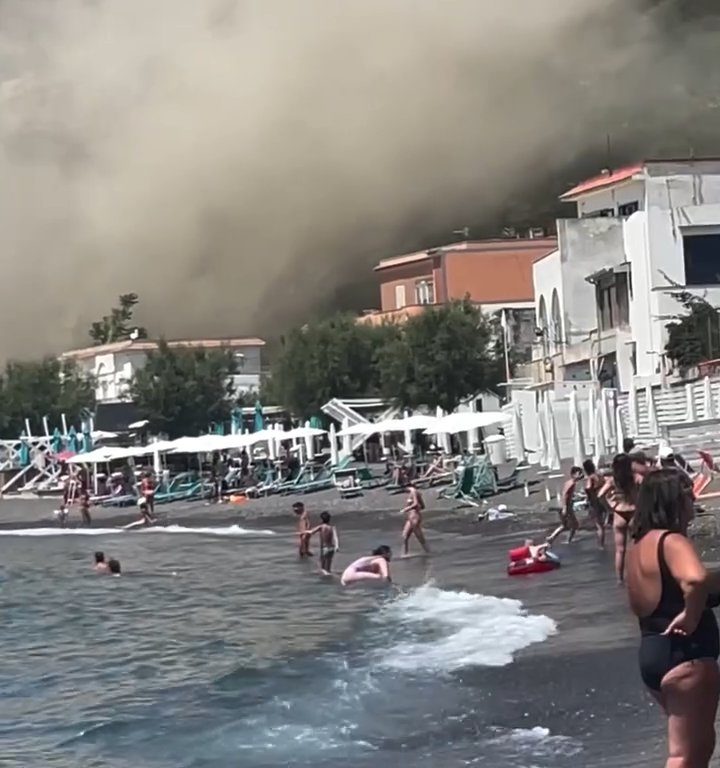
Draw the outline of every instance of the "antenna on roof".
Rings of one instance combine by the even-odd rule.
[[[606,163],[607,167],[611,172],[612,168],[612,145],[611,134],[608,132],[606,135]]]
[[[469,239],[470,231],[469,227],[466,226],[461,229],[453,231],[452,235],[458,235],[462,236],[462,239],[466,241]]]

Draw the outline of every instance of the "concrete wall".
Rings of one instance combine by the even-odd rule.
[[[617,215],[619,206],[634,202],[639,202],[641,211],[644,206],[644,190],[642,181],[634,181],[611,189],[598,191],[577,202],[577,212],[579,217],[584,217],[590,215],[594,212],[606,209],[613,209]]]
[[[537,325],[547,333],[548,345],[548,353],[552,352],[553,344],[549,342],[556,338],[565,339],[564,316],[564,298],[561,259],[559,249],[551,254],[533,263],[533,283],[536,319]],[[551,327],[552,296],[554,292],[557,292],[560,309],[561,323],[560,328]],[[544,324],[541,315],[541,306],[544,302],[547,320]]]
[[[595,287],[586,280],[589,275],[601,269],[611,267],[625,261],[623,234],[623,220],[616,218],[558,219],[558,228],[564,299],[564,341],[569,344],[577,343],[587,338],[591,331],[597,328],[597,314],[595,296]]]

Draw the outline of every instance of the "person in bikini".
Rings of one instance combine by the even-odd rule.
[[[325,575],[330,575],[334,556],[339,549],[339,541],[336,528],[331,523],[331,516],[326,510],[320,514],[321,524],[309,531],[309,537],[318,534],[320,545],[320,566],[321,572]]]
[[[420,544],[424,552],[429,554],[429,549],[424,534],[422,525],[423,523],[422,513],[425,508],[423,497],[419,490],[412,484],[407,486],[408,496],[402,511],[405,516],[405,521],[402,534],[403,542],[403,554],[407,557],[409,550],[409,540],[413,534]]]
[[[141,483],[141,495],[144,500],[148,516],[154,523],[154,501],[156,488],[154,479],[151,472],[146,472],[143,477]]]
[[[602,488],[598,495],[599,499],[604,497],[606,490],[608,503],[613,515],[613,528],[615,544],[615,568],[618,585],[622,585],[624,581],[624,575],[627,544],[628,528],[634,514],[638,491],[643,480],[650,470],[650,465],[644,454],[638,452],[631,454],[622,453],[614,457],[612,468],[612,483]]]

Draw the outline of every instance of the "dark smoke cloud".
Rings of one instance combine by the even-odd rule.
[[[85,342],[88,322],[106,311],[120,292],[138,291],[144,304],[139,321],[165,336],[251,334],[270,335],[347,295],[347,284],[365,282],[376,259],[469,222],[487,226],[551,215],[556,191],[605,159],[606,134],[610,132],[616,159],[652,149],[685,153],[713,144],[719,121],[715,118],[718,36],[706,19],[686,19],[674,14],[675,4],[627,0],[0,0],[0,357],[37,355]]]

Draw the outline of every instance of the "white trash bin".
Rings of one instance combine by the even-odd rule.
[[[499,434],[488,436],[484,441],[487,455],[493,465],[497,466],[507,462],[507,449],[505,436]]]

